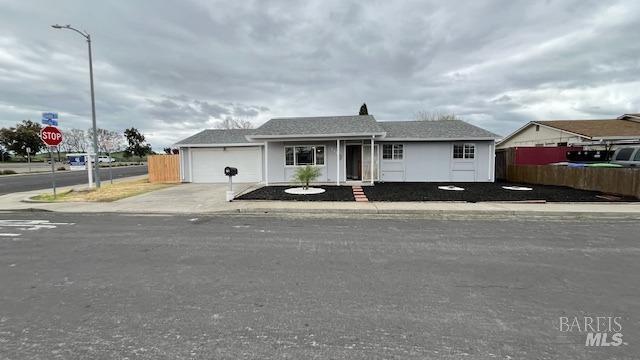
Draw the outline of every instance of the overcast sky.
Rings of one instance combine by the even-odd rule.
[[[93,37],[98,126],[120,131],[129,126],[140,128],[157,150],[230,116],[250,120],[258,125],[272,117],[338,115],[356,114],[363,101],[378,120],[412,120],[418,111],[454,112],[465,120],[503,135],[534,119],[606,118],[640,110],[640,1],[457,1],[357,1],[333,0],[311,1],[30,1],[0,0],[0,126],[10,126],[23,119],[39,120],[41,111],[59,111],[61,129],[90,127],[90,106],[86,44],[77,33],[49,28],[52,23],[71,24],[89,32]]]

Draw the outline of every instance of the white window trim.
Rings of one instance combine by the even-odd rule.
[[[453,143],[451,147],[451,159],[455,161],[471,161],[471,160],[475,161],[477,153],[477,147],[475,143]],[[465,146],[471,146],[474,148],[474,152],[473,150],[474,157],[473,158],[467,157],[465,157]],[[462,145],[463,147],[462,158],[456,158],[455,155],[455,146],[458,145]]]
[[[308,166],[306,165],[296,165],[296,158],[295,147],[310,147],[314,148],[313,155],[314,164],[307,164],[310,166],[325,167],[327,162],[327,152],[326,145],[315,145],[300,144],[296,145],[288,145],[284,146],[284,166],[287,168],[294,168]],[[294,148],[294,165],[287,165],[286,160],[286,148]],[[317,165],[316,152],[317,147],[324,147],[324,164]]]
[[[383,161],[387,162],[391,161],[400,162],[404,161],[404,156],[405,152],[404,145],[403,143],[381,143],[382,146],[380,150],[380,156],[382,160]],[[384,158],[384,145],[388,145],[392,146],[392,157],[393,158],[389,159]],[[400,158],[395,158],[395,154],[394,149],[395,146],[402,146],[402,157]]]

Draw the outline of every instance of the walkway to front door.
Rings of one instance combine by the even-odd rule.
[[[353,185],[355,186],[352,186],[352,189],[354,196],[356,202],[368,202],[368,199],[361,186],[357,185]]]

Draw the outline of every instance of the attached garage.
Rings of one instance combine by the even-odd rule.
[[[254,143],[249,143],[245,137],[248,130],[237,129],[239,130],[206,130],[191,137],[183,140],[175,145],[180,148],[181,160],[181,176],[183,182],[204,183],[223,183],[229,180],[224,174],[224,169],[227,166],[238,168],[238,175],[234,177],[233,181],[239,183],[249,183],[262,181],[263,173],[262,167],[263,161],[262,146]]]
[[[191,148],[192,182],[197,183],[216,183],[228,181],[228,178],[224,175],[223,171],[226,166],[234,167],[238,169],[238,175],[233,178],[234,182],[258,182],[262,180],[262,156],[260,147],[224,147],[220,148]]]

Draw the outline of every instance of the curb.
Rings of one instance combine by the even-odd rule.
[[[511,210],[498,210],[494,211],[478,210],[467,210],[463,211],[451,210],[390,210],[368,209],[359,209],[356,214],[352,209],[336,209],[329,211],[326,209],[306,209],[301,211],[296,211],[294,215],[318,216],[316,215],[339,216],[379,215],[388,216],[401,216],[405,215],[438,218],[468,218],[485,219],[498,217],[519,218],[553,218],[616,219],[640,219],[640,213],[636,212],[607,212],[551,211]],[[281,209],[256,208],[252,209],[237,209],[234,211],[211,212],[211,214],[230,214],[263,215],[269,214],[274,215],[293,215],[291,209]]]
[[[123,215],[144,216],[159,215],[170,216],[187,216],[191,215],[210,216],[267,216],[347,218],[370,217],[374,216],[382,218],[400,218],[404,217],[447,220],[452,219],[465,219],[472,220],[495,219],[512,220],[516,219],[527,220],[564,219],[583,220],[640,220],[640,213],[634,212],[575,212],[559,211],[555,212],[541,211],[492,211],[472,210],[464,211],[442,210],[376,210],[366,209],[360,210],[356,213],[348,209],[340,209],[329,211],[325,209],[311,209],[293,212],[289,209],[243,209],[197,212],[180,212],[152,211],[136,212],[128,211],[82,212],[60,211],[38,208],[20,208],[18,209],[1,209],[0,212],[53,212],[67,214],[81,213],[88,215],[111,213]]]
[[[277,216],[298,217],[319,217],[356,218],[366,216],[378,216],[382,218],[400,218],[405,217],[442,220],[456,219],[479,220],[512,220],[516,219],[529,220],[559,219],[578,220],[640,220],[640,213],[630,212],[573,212],[559,211],[555,212],[535,211],[492,211],[470,210],[461,212],[450,210],[410,210],[402,211],[380,210],[366,210],[355,213],[351,210],[328,211],[320,209],[315,209],[300,211],[294,214],[285,209],[237,209],[230,210],[195,212],[186,212],[146,211],[142,212],[122,211],[82,212],[80,214],[90,215],[107,214],[142,216],[227,216]],[[0,212],[54,212],[64,214],[78,214],[71,211],[60,211],[38,208],[22,208],[20,209],[2,209]]]

